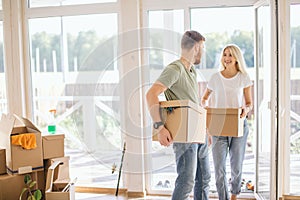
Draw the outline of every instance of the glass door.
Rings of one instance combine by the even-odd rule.
[[[290,71],[290,90],[291,94],[290,101],[290,134],[289,141],[290,139],[289,172],[290,172],[288,181],[289,185],[289,193],[292,195],[300,195],[300,190],[299,186],[300,180],[300,173],[299,169],[300,163],[300,92],[299,88],[300,78],[300,23],[299,19],[300,15],[300,2],[299,0],[295,3],[290,5],[290,27],[291,35],[290,33],[291,43],[291,57],[290,64],[291,62]]]
[[[275,110],[274,101],[274,93],[273,89],[276,72],[276,64],[273,63],[272,54],[274,45],[271,44],[273,32],[272,29],[271,9],[270,5],[266,3],[267,4],[260,5],[255,8],[256,24],[256,97],[256,107],[255,105],[257,119],[256,122],[256,128],[257,132],[256,137],[256,182],[255,186],[256,194],[262,199],[272,199],[271,195],[273,190],[272,185],[276,185],[276,182],[272,182],[273,178],[274,166],[273,148],[275,139],[276,132],[274,131],[275,115],[273,109]]]

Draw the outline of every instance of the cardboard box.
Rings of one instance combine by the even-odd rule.
[[[241,115],[242,109],[240,108],[207,108],[207,125],[208,131],[211,135],[216,136],[224,136],[239,137],[243,136],[243,132],[244,122],[245,118],[240,118],[240,113]]]
[[[5,147],[6,151],[6,160],[7,172],[12,174],[16,174],[16,173],[20,174],[29,173],[33,171],[43,170],[42,142],[41,135],[40,131],[32,124],[32,122],[25,118],[19,117],[15,115],[4,115],[3,113],[0,123],[0,146]],[[34,133],[36,142],[36,147],[31,149],[26,149],[19,145],[12,145],[11,140],[11,136],[26,134],[27,133]]]
[[[70,158],[69,156],[65,156],[67,157],[54,158],[46,160],[45,160],[44,164],[45,170],[45,174],[47,174],[48,169],[53,163],[57,161],[61,161],[62,163],[58,166],[59,170],[58,168],[57,180],[68,180],[70,179],[69,166],[69,162]]]
[[[42,171],[37,171],[32,173],[32,179],[35,180],[36,180],[38,188],[42,193],[43,197],[43,198],[41,199],[45,199],[44,196],[45,198],[45,193],[46,179],[45,175],[44,170]]]
[[[54,134],[50,135],[43,135],[42,138],[43,153],[43,157],[44,159],[48,159],[60,157],[64,157],[64,138],[65,138],[64,134]]]
[[[5,175],[1,175],[0,178],[0,200],[6,200],[19,199],[19,195],[20,195],[22,190],[25,185],[24,180],[24,176],[18,175],[11,175],[7,174]]]
[[[58,166],[63,162],[59,161],[55,161],[48,169],[47,175],[46,184],[45,194],[46,200],[75,200],[75,187],[74,182],[68,181],[69,182],[56,181],[59,168]]]
[[[14,175],[7,174],[3,175],[0,175],[0,200],[15,200],[19,199],[20,193],[21,195],[22,190],[25,186],[24,179],[25,175]],[[38,185],[38,181],[36,179],[36,173],[38,172],[32,172],[34,173],[30,173],[32,180],[33,180],[37,181],[37,184],[31,190],[40,189],[40,186]],[[26,194],[23,194],[22,199],[23,200],[27,199],[26,196]]]
[[[160,106],[161,116],[166,128],[168,129],[172,136],[174,142],[191,143],[189,142],[205,143],[206,133],[206,110],[191,101],[187,100],[176,100],[172,101],[164,101],[160,102]],[[153,129],[153,141],[158,141],[157,134],[155,129]]]
[[[6,172],[6,153],[5,149],[0,149],[0,174],[5,174]]]

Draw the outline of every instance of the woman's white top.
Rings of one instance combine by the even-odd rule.
[[[242,107],[243,103],[243,98],[244,96],[243,89],[248,87],[252,85],[253,84],[248,74],[244,74],[240,72],[237,73],[234,77],[230,78],[226,78],[220,73],[222,72],[218,72],[214,74],[213,74],[211,78],[208,83],[207,88],[212,91],[210,100],[209,105],[209,107],[218,108],[237,108]]]

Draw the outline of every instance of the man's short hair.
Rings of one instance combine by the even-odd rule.
[[[188,50],[192,48],[195,44],[197,42],[201,41],[205,41],[205,37],[200,34],[200,33],[196,31],[190,30],[191,31],[186,31],[183,36],[181,40],[181,47],[182,49],[186,49]]]

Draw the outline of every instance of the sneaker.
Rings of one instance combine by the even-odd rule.
[[[251,181],[250,179],[246,184],[246,188],[249,190],[254,191],[254,186]]]
[[[156,187],[162,187],[163,186],[162,181],[159,181],[156,185]]]
[[[165,188],[171,188],[171,186],[169,180],[166,180],[163,186]]]

